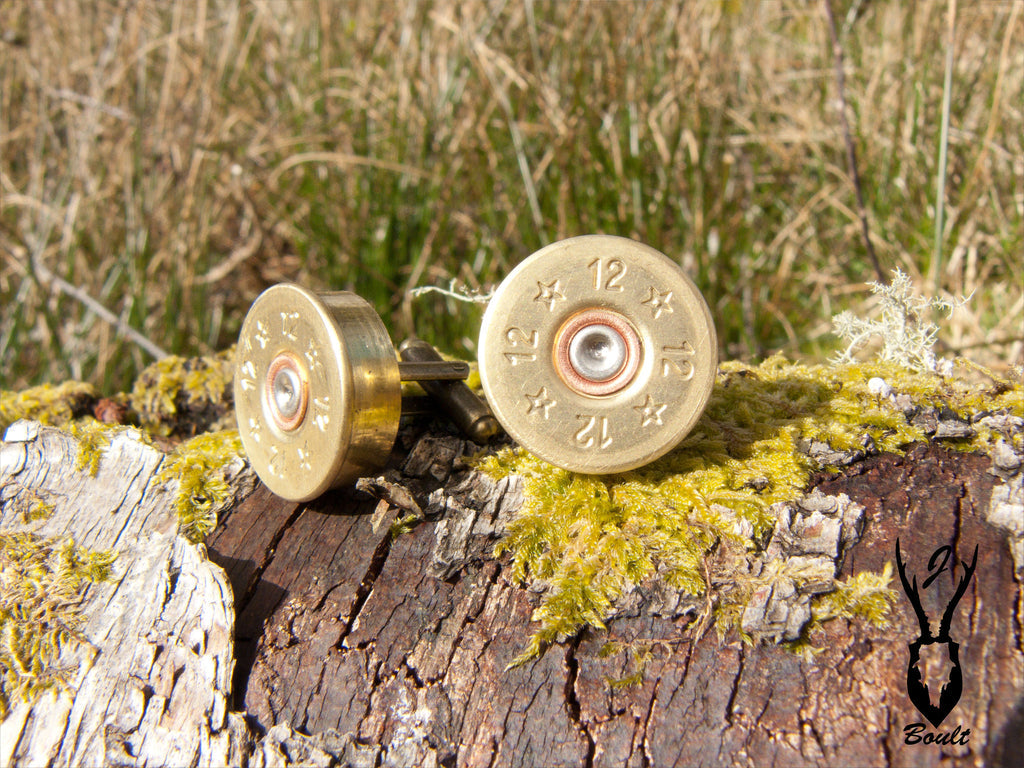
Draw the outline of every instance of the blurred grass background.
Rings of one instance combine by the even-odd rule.
[[[832,46],[822,2],[676,2],[229,0],[0,0],[0,389],[74,377],[110,390],[125,389],[152,357],[61,286],[75,286],[163,350],[187,355],[230,346],[252,299],[269,284],[290,279],[316,289],[354,289],[378,306],[396,340],[414,331],[447,351],[473,357],[481,308],[432,294],[410,300],[407,289],[457,280],[471,289],[496,283],[520,260],[550,241],[593,231],[634,237],[678,259],[710,301],[725,356],[757,358],[777,350],[820,358],[835,347],[829,317],[843,308],[871,311],[864,281],[876,279],[860,230],[841,126]],[[885,272],[899,266],[929,295],[974,296],[943,328],[944,349],[996,367],[1021,361],[1024,318],[1024,23],[1021,0],[960,2],[956,8],[941,259],[936,250],[936,197],[949,0],[832,0],[845,67],[846,97],[874,250]]]

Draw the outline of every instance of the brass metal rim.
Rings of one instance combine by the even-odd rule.
[[[399,370],[394,348],[383,323],[371,305],[350,292],[314,293],[291,283],[271,287],[256,299],[243,322],[237,346],[234,385],[236,414],[241,440],[252,465],[263,482],[279,497],[296,501],[312,500],[331,488],[348,483],[386,463],[397,432],[401,412]]]
[[[690,431],[707,405],[717,369],[717,339],[709,308],[695,285],[676,263],[657,250],[623,237],[592,235],[563,240],[543,248],[516,266],[494,293],[482,321],[479,344],[480,373],[485,395],[494,414],[506,431],[527,450],[557,466],[583,473],[614,473],[639,467],[667,453]],[[583,333],[606,334],[615,348],[609,360],[588,371],[573,356],[573,340]]]

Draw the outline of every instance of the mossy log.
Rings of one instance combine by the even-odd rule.
[[[538,595],[512,577],[509,555],[494,557],[494,545],[523,499],[518,477],[495,480],[473,468],[464,458],[480,449],[434,425],[405,425],[385,473],[307,504],[285,503],[241,472],[230,479],[233,494],[203,546],[179,535],[171,487],[158,481],[165,456],[129,431],[111,441],[94,476],[77,468],[75,440],[59,430],[19,421],[0,445],[0,531],[73,538],[79,545],[116,554],[110,578],[86,587],[75,641],[63,644],[59,661],[67,681],[29,702],[16,702],[0,727],[0,765],[363,765],[370,766],[1009,765],[1024,751],[1024,592],[1021,568],[1021,472],[992,475],[990,458],[920,443],[902,455],[874,454],[812,480],[818,492],[802,520],[846,531],[821,499],[847,499],[864,507],[842,549],[840,576],[882,570],[894,557],[895,538],[919,575],[935,549],[948,544],[957,564],[979,547],[977,570],[952,620],[950,636],[959,643],[963,688],[961,700],[935,733],[958,733],[948,744],[905,744],[905,727],[925,720],[907,697],[908,645],[920,632],[913,610],[901,592],[886,628],[851,618],[824,624],[814,651],[720,635],[707,624],[708,607],[652,583],[636,585],[602,629],[587,628],[516,665],[533,631]],[[939,613],[957,585],[942,576],[924,608]],[[761,595],[761,620],[783,605],[782,596]],[[27,513],[30,499],[45,499],[51,508],[43,519]]]
[[[140,440],[137,431],[124,431],[111,440],[94,475],[77,469],[80,445],[69,433],[23,420],[9,428],[0,447],[0,529],[5,534],[30,533],[39,540],[73,539],[77,547],[113,553],[112,576],[85,589],[78,615],[81,620],[50,671],[63,677],[61,684],[30,702],[16,702],[0,726],[0,764],[32,766],[148,764],[186,765],[238,763],[246,727],[240,715],[229,712],[233,666],[234,600],[226,574],[208,559],[204,549],[177,535],[178,519],[172,508],[173,494],[157,480],[165,454]],[[46,499],[50,508],[44,516],[28,514],[26,500]],[[40,654],[40,648],[30,647],[25,654]]]

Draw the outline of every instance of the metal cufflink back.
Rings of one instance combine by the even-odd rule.
[[[279,284],[264,291],[251,306],[240,331],[235,370],[234,393],[237,420],[243,446],[260,479],[277,495],[293,501],[308,501],[333,488],[375,471],[387,463],[402,415],[401,381],[418,381],[472,439],[482,443],[498,431],[498,425],[484,403],[463,382],[469,370],[465,363],[443,361],[430,344],[414,339],[402,344],[400,363],[385,326],[371,305],[355,294],[343,291],[317,294],[293,284]]]
[[[703,412],[717,372],[717,339],[710,311],[698,289],[677,264],[655,249],[622,237],[591,235],[555,242],[522,261],[499,286],[485,311],[479,339],[479,363],[484,392],[493,413],[508,433],[527,450],[555,465],[582,473],[615,473],[639,467],[665,454],[683,439]]]

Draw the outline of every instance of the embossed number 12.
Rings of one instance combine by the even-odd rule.
[[[576,442],[582,447],[587,449],[596,447],[604,449],[611,445],[612,439],[609,434],[609,424],[608,417],[604,416],[599,417],[577,414],[577,419],[585,422],[584,426],[578,430],[574,437]],[[599,436],[591,434],[599,422]]]
[[[594,259],[587,266],[594,274],[594,289],[618,292],[625,290],[620,283],[627,271],[627,265],[619,259]]]

